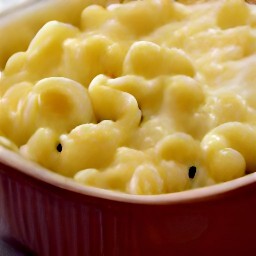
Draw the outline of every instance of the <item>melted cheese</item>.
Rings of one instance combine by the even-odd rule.
[[[25,157],[61,174],[71,177],[83,184],[135,194],[157,194],[175,192],[214,184],[241,177],[247,172],[254,172],[256,167],[256,91],[255,87],[256,79],[254,68],[256,64],[256,8],[241,0],[191,1],[145,0],[118,4],[112,4],[105,7],[94,5],[85,8],[81,14],[81,23],[79,28],[60,22],[52,21],[44,25],[32,41],[25,52],[19,52],[11,56],[0,76],[0,141],[2,145],[17,151]],[[196,173],[194,178],[189,177],[189,170],[192,166],[196,167]]]

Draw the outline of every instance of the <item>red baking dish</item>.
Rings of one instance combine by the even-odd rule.
[[[141,196],[129,195],[81,185],[73,180],[54,173],[24,159],[15,153],[0,147],[0,255],[29,255],[56,256],[107,255],[112,256],[123,255],[172,255],[176,256],[183,255],[255,255],[256,251],[256,173],[228,182],[194,190],[155,196]],[[66,21],[76,24],[79,18],[79,12],[86,6],[96,1],[44,1],[4,14],[0,21],[0,27],[1,39],[0,44],[1,52],[0,57],[2,64],[14,50],[21,50],[25,48],[28,42],[42,24],[51,19]],[[26,36],[22,33],[16,33],[26,25]],[[18,39],[20,43],[13,48],[12,42]]]

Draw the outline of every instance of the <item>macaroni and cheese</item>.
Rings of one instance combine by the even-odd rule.
[[[53,171],[74,179],[82,184],[134,194],[157,194],[174,192],[211,185],[241,177],[256,170],[256,77],[254,68],[256,64],[256,7],[241,0],[191,1],[153,0],[143,0],[103,6],[92,5],[82,10],[80,27],[56,21],[49,22],[43,26],[33,39],[26,51],[16,53],[10,57],[1,73],[0,80],[0,144]]]

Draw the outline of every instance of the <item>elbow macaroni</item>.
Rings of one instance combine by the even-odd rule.
[[[145,0],[118,4],[111,4],[105,7],[92,5],[82,11],[80,28],[55,21],[49,22],[38,32],[25,52],[19,52],[10,57],[0,75],[0,144],[49,169],[74,179],[82,184],[134,194],[157,194],[175,192],[227,181],[243,176],[256,170],[256,78],[254,68],[256,64],[256,7],[241,0],[209,1],[186,1]],[[192,169],[197,171],[193,174],[189,173]]]

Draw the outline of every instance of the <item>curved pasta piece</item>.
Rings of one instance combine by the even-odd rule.
[[[121,127],[127,131],[128,130],[133,129],[137,127],[140,121],[141,117],[141,112],[139,108],[136,100],[131,94],[117,90],[107,86],[108,82],[108,77],[103,75],[99,75],[92,81],[88,89],[96,116],[98,120],[111,120],[116,121],[117,124],[121,125]]]
[[[59,142],[59,134],[53,130],[49,128],[39,128],[29,139],[26,143],[25,145],[21,146],[19,150],[21,154],[21,155],[30,160],[34,161],[43,166],[51,170],[55,171],[60,161],[60,155],[56,149],[57,146]]]
[[[78,125],[85,123],[89,123],[94,121],[94,115],[89,97],[86,89],[78,83],[69,79],[60,77],[52,77],[40,80],[33,86],[29,83],[23,83],[15,85],[8,90],[0,101],[0,112],[2,112],[2,116],[0,124],[1,129],[5,132],[7,137],[13,140],[18,145],[24,144],[37,129],[41,127],[46,127],[54,129],[60,133],[66,133]]]
[[[170,49],[166,47],[160,46],[154,43],[146,41],[139,41],[133,43],[127,53],[123,66],[123,74],[134,74],[142,76],[146,78],[152,78],[163,75],[183,74],[192,77],[196,74],[191,60],[183,50],[175,48]]]
[[[62,146],[61,157],[61,163],[57,170],[65,175],[72,176],[78,171],[83,169],[92,168],[101,168],[107,166],[112,160],[117,149],[120,144],[121,137],[120,132],[115,123],[109,120],[105,120],[97,124],[84,124],[79,126],[73,129],[69,134],[60,136],[60,142]]]
[[[250,172],[255,171],[256,165],[256,130],[254,126],[248,124],[237,122],[229,122],[221,125],[210,131],[203,139],[201,143],[202,150],[204,151],[209,171],[213,178],[218,181],[225,181],[240,177],[244,175],[245,171]]]
[[[248,23],[249,19],[250,11],[247,5],[244,0],[227,0],[225,1],[224,1],[217,14],[217,23],[222,29],[226,29],[234,27],[246,25]]]
[[[74,177],[78,182],[88,185],[99,187],[106,189],[109,189],[121,191],[125,191],[129,192],[129,185],[131,178],[133,175],[134,171],[139,165],[143,164],[149,160],[145,153],[137,150],[125,147],[119,147],[116,151],[114,158],[112,162],[108,167],[103,170],[87,169],[81,171],[77,173]]]
[[[163,193],[164,186],[164,182],[158,171],[155,166],[154,166],[150,164],[145,164],[143,165],[139,165],[135,170],[130,182],[129,187],[129,192],[132,194],[142,194],[146,195],[155,194],[159,194]]]
[[[98,124],[83,124],[75,128],[69,133],[61,135],[55,131],[49,128],[42,128],[38,129],[25,145],[21,147],[21,153],[27,158],[37,162],[44,166],[62,174],[71,177],[75,175],[75,173],[81,170],[91,168],[101,168],[107,166],[112,159],[120,143],[120,133],[114,122],[108,121],[103,121]]]
[[[147,80],[142,77],[134,75],[127,75],[116,78],[108,80],[108,86],[114,89],[129,93],[135,97],[138,103],[139,107],[142,111],[143,116],[143,120],[151,117],[149,116],[155,115],[159,110],[161,106],[162,101],[163,87],[163,83],[157,79],[153,80]]]
[[[162,170],[164,182],[165,182],[165,189],[166,193],[177,192],[186,190],[192,188],[192,184],[193,184],[190,180],[188,174],[188,168],[187,164],[183,164],[176,161],[168,160],[162,160],[159,165]],[[193,181],[194,183],[194,180],[198,180],[198,172],[199,174],[198,170]]]
[[[204,103],[206,97],[203,88],[202,84],[196,80],[188,76],[181,75],[177,75],[170,78],[166,81],[166,87],[164,93],[164,103],[166,106],[164,109],[165,112],[171,111],[174,116],[176,111],[179,114],[186,114],[189,112],[193,111],[197,108]]]
[[[110,18],[111,18],[110,12],[105,8],[103,6],[97,5],[91,5],[86,8],[83,11],[81,15],[81,27],[82,31],[87,30],[85,31],[90,31],[90,30],[99,28],[101,26]]]
[[[166,190],[169,192],[175,192],[193,188],[198,187],[202,187],[208,185],[214,184],[214,181],[210,178],[208,176],[202,150],[200,146],[200,142],[194,139],[191,135],[185,133],[177,132],[165,137],[156,144],[155,151],[159,159],[160,165],[163,170],[165,174],[164,179],[166,183]],[[195,172],[191,175],[190,172],[190,168],[194,168]]]
[[[128,33],[138,37],[146,35],[153,31],[156,28],[172,20],[180,20],[187,15],[184,9],[181,5],[177,5],[174,1],[159,0],[161,1],[147,0],[149,1],[139,1],[137,2],[133,1],[129,1],[125,5],[121,4],[111,5],[107,8],[120,23],[125,25],[128,29]]]
[[[30,128],[29,126],[24,129],[23,119],[22,114],[20,110],[26,99],[28,95],[32,90],[33,84],[27,82],[23,82],[14,85],[8,89],[0,100],[0,128],[8,139],[12,140],[15,144],[19,145],[24,142],[24,133],[27,133]]]
[[[122,67],[123,60],[125,56],[126,48],[120,44],[112,40],[109,36],[100,33],[96,35],[92,34],[92,35],[88,34],[82,35],[78,38],[73,38],[66,40],[63,46],[63,53],[62,72],[65,76],[77,81],[81,83],[86,87],[88,87],[90,83],[96,76],[100,74],[104,74],[115,77],[120,75]]]
[[[95,168],[88,168],[77,172],[74,176],[74,180],[84,185],[97,187],[100,188],[108,188],[108,185],[105,178],[102,179],[102,172]]]
[[[166,186],[162,171],[158,166],[154,164],[148,153],[125,147],[121,147],[117,149],[117,150],[114,158],[112,164],[103,170],[89,168],[89,169],[82,170],[75,174],[74,179],[81,183],[92,186],[100,187],[105,189],[109,189],[121,191],[125,191],[129,193],[136,194],[159,194],[165,192]],[[171,181],[175,183],[175,180]]]
[[[201,155],[200,145],[198,141],[197,141],[191,136],[187,134],[177,132],[172,134],[165,137],[157,143],[156,148],[156,152],[161,159],[168,160],[176,161],[185,164],[189,165],[193,165],[197,163]]]
[[[20,73],[20,79],[25,79],[32,82],[40,79],[44,77],[53,76],[54,72],[58,74],[58,69],[61,59],[63,50],[62,45],[65,39],[74,37],[79,34],[79,29],[71,25],[56,21],[50,21],[43,26],[36,35],[31,42],[26,52],[18,53],[13,55],[8,61],[5,68],[4,73],[7,77],[8,76]]]
[[[58,131],[66,132],[72,129],[78,125],[85,123],[89,123],[94,121],[94,115],[87,89],[80,84],[72,80],[66,78],[56,77],[52,77],[43,79],[36,83],[31,92],[37,96],[38,104],[38,114],[40,117],[40,121],[38,121],[38,126],[44,126],[51,127]],[[30,111],[25,108],[24,111]]]
[[[30,44],[28,48],[28,52],[32,55],[39,53],[41,54],[46,53],[50,53],[48,52],[41,52],[42,50],[44,51],[49,50],[53,51],[57,49],[54,47],[58,45],[62,42],[67,38],[73,37],[79,34],[79,29],[69,24],[56,21],[50,21],[44,25],[33,39]]]

